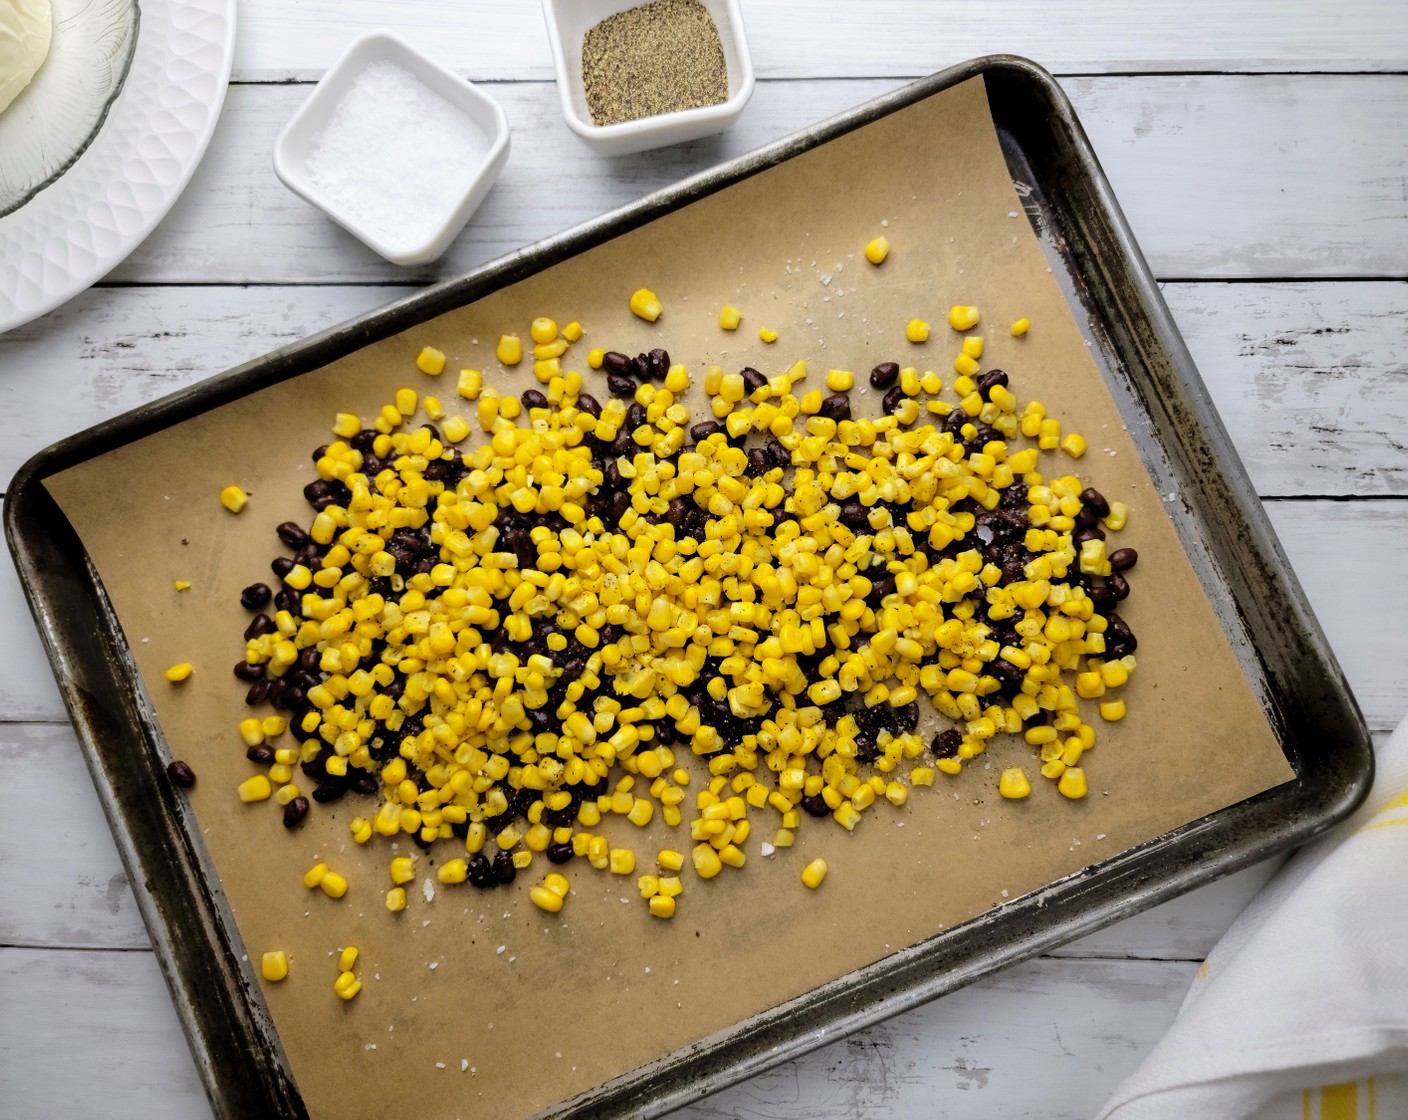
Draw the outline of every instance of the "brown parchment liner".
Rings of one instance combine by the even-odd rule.
[[[334,363],[81,465],[47,482],[90,552],[125,630],[173,751],[200,775],[190,798],[251,958],[276,947],[290,954],[290,977],[264,994],[311,1115],[349,1120],[410,1108],[425,1117],[516,1116],[540,1110],[1097,861],[1285,781],[1293,776],[1192,570],[1014,195],[978,79],[972,79],[495,294]],[[353,795],[286,832],[275,804],[240,805],[233,787],[254,772],[236,732],[244,688],[229,671],[242,652],[240,588],[267,575],[278,522],[312,516],[300,493],[336,410],[371,416],[403,385],[441,397],[452,412],[473,413],[455,394],[455,370],[471,365],[508,393],[534,386],[527,364],[505,372],[492,355],[501,330],[523,334],[536,314],[583,322],[588,334],[566,359],[606,399],[584,356],[592,344],[634,352],[661,344],[697,373],[710,363],[775,372],[805,357],[817,385],[831,364],[864,373],[882,359],[938,370],[949,384],[960,339],[945,323],[954,302],[982,308],[986,368],[1007,368],[1019,400],[1038,399],[1091,444],[1084,460],[1043,456],[1048,477],[1074,470],[1132,510],[1120,542],[1141,552],[1124,615],[1141,641],[1124,722],[1105,726],[1087,704],[1100,743],[1085,759],[1091,795],[1071,803],[1037,775],[1033,748],[1005,736],[961,775],[915,791],[905,808],[875,807],[854,834],[805,818],[796,847],[764,860],[757,848],[777,824],[772,810],[757,811],[745,870],[702,883],[687,868],[678,916],[667,922],[649,918],[633,882],[575,861],[565,868],[574,890],[562,914],[548,917],[528,903],[527,886],[552,868],[540,857],[511,889],[435,888],[433,903],[412,883],[407,912],[384,910],[390,843],[352,844],[346,822],[376,805]],[[656,849],[690,847],[685,829],[640,832],[619,818],[599,828],[638,853],[638,873],[653,870]],[[365,990],[350,1004],[335,998],[336,950],[355,943]],[[301,874],[320,858],[348,877],[351,891],[339,902],[302,887]],[[1026,802],[1006,803],[995,792],[999,769],[1024,764],[1037,787]],[[626,296],[644,283],[661,295],[667,313],[652,326],[629,315]],[[447,351],[450,367],[439,380],[419,374],[412,360],[425,343]],[[219,490],[233,481],[251,492],[249,508],[233,517],[217,504]],[[799,870],[818,854],[831,866],[822,890],[803,889]],[[860,249],[883,231],[894,249],[880,269],[866,263]],[[912,316],[935,324],[926,346],[907,344],[902,330]],[[715,322],[725,302],[743,310],[743,328],[728,335]],[[173,687],[162,671],[179,660],[195,664],[193,678]],[[398,852],[417,854],[421,879],[433,877],[433,862],[403,839]],[[878,394],[856,389],[856,410],[878,413]],[[1034,324],[1026,339],[1011,339],[1006,326],[1024,315]],[[757,340],[762,326],[779,332],[773,347]],[[435,862],[457,853],[444,841]]]

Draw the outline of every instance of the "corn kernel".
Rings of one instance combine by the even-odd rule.
[[[348,884],[345,878],[339,874],[328,870],[321,878],[317,885],[328,896],[335,899],[343,897],[348,889]]]
[[[619,875],[631,875],[635,869],[635,855],[630,849],[611,849],[608,858],[608,866],[611,873]]]
[[[671,896],[655,895],[650,898],[648,903],[649,913],[654,917],[664,919],[672,918],[676,911],[676,905],[675,898]]]
[[[854,375],[852,371],[834,369],[827,372],[826,379],[827,387],[834,392],[843,392],[851,389],[854,382]]]
[[[385,901],[386,909],[394,914],[405,910],[407,903],[407,897],[405,889],[401,887],[395,887],[388,890]]]
[[[772,344],[777,340],[778,336],[776,332],[768,328],[761,328],[759,331],[759,337],[761,341],[767,344]]]
[[[265,800],[271,797],[273,793],[273,787],[268,777],[262,774],[257,774],[240,783],[237,789],[239,799],[245,803],[249,803]]]
[[[891,247],[886,237],[878,236],[867,243],[864,250],[864,254],[868,262],[877,266],[884,262],[888,255]]]
[[[693,849],[692,854],[693,863],[696,871],[700,878],[708,879],[717,876],[722,869],[722,862],[718,854],[712,846],[702,842]]]
[[[953,330],[963,332],[970,330],[977,325],[980,320],[980,313],[978,307],[957,305],[950,308],[949,323]]]
[[[344,971],[339,976],[334,984],[334,990],[341,999],[349,1001],[357,995],[362,988],[362,984],[353,973]]]
[[[737,308],[726,304],[719,312],[718,322],[721,329],[729,331],[736,330],[740,324],[742,317],[740,312]]]
[[[1013,767],[1002,770],[999,782],[999,792],[1002,797],[1009,799],[1021,799],[1027,797],[1031,791],[1030,783],[1024,771],[1020,768]]]
[[[930,335],[930,327],[928,323],[919,319],[912,319],[907,323],[905,331],[907,340],[917,344],[926,342]]]
[[[564,896],[542,885],[535,885],[530,889],[529,896],[535,906],[548,913],[559,913],[564,907]]]
[[[663,312],[663,305],[653,291],[642,288],[635,291],[631,296],[628,302],[630,311],[639,318],[651,322],[657,321]]]
[[[354,966],[358,956],[358,949],[353,946],[347,946],[341,950],[339,958],[339,969],[343,972],[350,972]]]
[[[684,857],[682,853],[667,848],[659,852],[657,856],[657,862],[662,868],[672,871],[680,871],[684,865]]]
[[[1114,722],[1123,719],[1126,713],[1126,706],[1123,698],[1110,701],[1102,702],[1099,706],[1100,715],[1105,721]]]
[[[828,869],[826,861],[821,858],[815,858],[802,870],[801,879],[804,885],[811,889],[815,889],[819,887],[826,877]]]
[[[416,359],[417,368],[425,374],[434,376],[442,373],[446,364],[446,357],[444,353],[432,347],[426,346],[421,350]]]
[[[482,387],[482,376],[479,370],[461,368],[457,384],[457,392],[463,398],[473,400],[479,397]]]
[[[261,973],[264,979],[271,982],[278,982],[284,980],[287,976],[289,971],[287,954],[282,950],[266,952],[261,957]]]
[[[165,672],[166,679],[174,683],[183,681],[189,678],[193,670],[193,666],[189,663],[178,663],[168,668]]]
[[[1086,440],[1078,434],[1070,433],[1061,441],[1060,447],[1073,458],[1081,458],[1086,452],[1088,446]]]
[[[241,512],[248,502],[248,496],[245,491],[235,485],[226,486],[220,493],[219,498],[221,504],[229,511],[237,514]]]
[[[303,880],[306,887],[311,888],[317,887],[328,872],[327,864],[321,862],[316,864],[304,875]]]
[[[456,858],[448,861],[437,869],[436,875],[439,882],[446,885],[452,885],[464,882],[468,876],[468,865],[466,860],[462,858]]]
[[[1026,318],[1021,318],[1011,324],[1010,333],[1013,337],[1022,337],[1027,333],[1030,327],[1030,321]]]
[[[1087,792],[1087,784],[1083,769],[1077,767],[1068,767],[1061,774],[1058,780],[1058,791],[1064,796],[1073,800],[1083,798]]]
[[[530,326],[530,336],[534,343],[542,345],[550,343],[558,338],[559,331],[556,322],[550,318],[544,317],[534,318]]]
[[[504,334],[500,338],[496,347],[496,355],[501,364],[512,367],[522,361],[523,355],[523,347],[521,339],[517,335],[509,334]]]
[[[599,370],[602,366],[604,362],[605,351],[601,348],[592,348],[587,355],[587,362],[589,367],[595,370]]]

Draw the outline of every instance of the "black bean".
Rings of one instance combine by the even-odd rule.
[[[247,706],[257,706],[267,699],[275,682],[266,677],[253,682],[247,692],[245,700]]]
[[[767,378],[759,371],[751,367],[745,367],[741,372],[746,388],[746,392],[748,396],[767,385]]]
[[[173,760],[166,768],[167,776],[174,785],[184,788],[193,787],[196,783],[196,774],[186,762],[179,760]]]
[[[309,800],[301,795],[297,795],[284,807],[283,824],[285,828],[290,829],[297,827],[308,815],[310,808]]]
[[[870,383],[872,387],[879,389],[892,385],[898,376],[899,368],[898,364],[894,362],[884,362],[875,366],[870,373]]]
[[[771,439],[765,445],[771,462],[776,467],[785,469],[792,464],[791,452],[776,439]]]
[[[1107,586],[1102,584],[1090,587],[1087,591],[1088,596],[1098,609],[1106,607],[1115,601],[1114,592]]]
[[[287,576],[295,566],[295,562],[291,558],[279,556],[275,558],[271,563],[271,570],[281,579]]]
[[[1084,490],[1080,495],[1081,503],[1090,509],[1100,518],[1108,515],[1110,508],[1107,500],[1099,491],[1092,487]]]
[[[287,611],[292,614],[297,614],[301,607],[301,593],[290,587],[284,587],[275,595],[274,602],[275,610]]]
[[[468,858],[468,880],[474,886],[481,889],[495,886],[497,882],[490,861],[481,853],[476,853]]]
[[[318,545],[310,541],[295,552],[294,560],[296,564],[300,564],[310,568],[319,567],[318,562],[323,552]]]
[[[517,871],[510,853],[501,849],[496,855],[493,862],[493,874],[498,882],[506,885],[512,883],[516,877]]]
[[[1097,527],[1091,527],[1078,528],[1072,537],[1073,543],[1077,548],[1087,540],[1095,539],[1104,540],[1105,536],[1104,532]]]
[[[898,408],[901,402],[907,398],[900,386],[894,385],[885,395],[882,400],[882,408],[887,413],[893,414]]]
[[[1138,559],[1137,551],[1132,548],[1124,547],[1111,552],[1107,558],[1113,570],[1117,572],[1128,570],[1134,566]]]
[[[613,351],[608,351],[603,356],[603,368],[610,374],[627,375],[631,373],[633,368],[632,359],[624,353]]]
[[[244,661],[235,663],[234,673],[238,678],[247,682],[252,682],[263,678],[266,670],[262,664],[255,664]]]
[[[595,398],[587,394],[583,394],[578,397],[577,406],[579,410],[595,417],[600,417],[601,413],[601,406]]]
[[[653,380],[663,380],[670,366],[670,360],[668,352],[660,348],[654,348],[646,355],[647,361],[648,377]]]
[[[937,734],[932,741],[930,748],[932,753],[938,758],[954,757],[962,743],[962,736],[956,729],[950,729]]]
[[[269,766],[273,765],[275,758],[274,749],[266,744],[262,744],[250,747],[246,750],[246,759],[259,765]]]
[[[823,797],[819,794],[804,796],[801,802],[801,807],[810,815],[818,818],[827,816],[832,812]]]
[[[625,431],[631,432],[647,422],[646,408],[637,401],[633,401],[627,410],[625,421]]]
[[[848,395],[844,393],[836,393],[823,399],[818,415],[838,422],[851,419],[851,403]]]
[[[528,389],[521,394],[521,401],[524,408],[529,409],[546,409],[549,403],[545,395],[540,390]]]
[[[761,447],[755,446],[748,450],[747,454],[750,472],[756,477],[761,477],[771,469],[766,452]]]
[[[425,480],[430,481],[444,481],[449,473],[449,466],[445,461],[438,460],[428,464],[422,474]]]
[[[378,435],[375,429],[368,428],[360,431],[349,440],[349,445],[354,449],[365,454],[371,451]]]
[[[692,426],[690,430],[690,436],[696,443],[702,442],[710,436],[725,431],[723,425],[716,421],[703,421]]]
[[[1130,592],[1129,582],[1121,575],[1117,573],[1108,577],[1107,586],[1116,601],[1121,601],[1127,598]]]
[[[983,399],[988,399],[992,388],[1000,385],[1005,387],[1009,384],[1008,375],[1002,369],[992,369],[981,376],[978,382],[978,390]]]
[[[1135,651],[1137,647],[1137,640],[1127,624],[1118,614],[1112,613],[1107,616],[1107,629],[1118,649],[1107,648],[1107,652],[1110,656],[1124,656]],[[1107,647],[1111,645],[1110,638],[1107,638]]]
[[[341,784],[325,784],[316,786],[312,792],[312,799],[321,803],[329,803],[340,799],[346,794],[346,787]]]
[[[575,854],[571,843],[550,844],[544,852],[549,862],[556,864],[563,864],[571,861]]]
[[[625,375],[613,373],[608,375],[608,390],[612,396],[622,399],[634,399],[636,388],[635,382]]]
[[[321,656],[317,648],[311,646],[300,651],[297,664],[299,669],[310,672],[318,670]]]
[[[240,598],[241,605],[250,610],[258,610],[267,604],[272,598],[273,592],[269,586],[261,582],[256,582],[243,589]]]
[[[853,529],[868,527],[868,510],[858,501],[851,501],[846,503],[841,507],[840,516],[841,521],[848,527]]]
[[[618,491],[612,495],[609,508],[610,519],[613,524],[619,524],[620,520],[628,509],[632,508],[632,501],[630,495],[624,491]]]
[[[244,638],[248,641],[275,632],[277,628],[269,615],[260,612],[251,620],[244,633]]]

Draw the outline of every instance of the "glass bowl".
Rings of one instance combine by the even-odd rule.
[[[53,27],[50,53],[30,83],[0,116],[0,218],[18,209],[70,168],[96,136],[123,85],[135,53],[140,18],[138,0],[51,0]]]

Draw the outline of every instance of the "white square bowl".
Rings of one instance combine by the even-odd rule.
[[[274,165],[277,176],[292,191],[327,213],[331,218],[393,264],[414,265],[436,260],[456,237],[487,194],[508,159],[510,143],[508,119],[498,102],[452,71],[421,53],[400,37],[388,32],[371,32],[357,39],[329,70],[281,132],[274,146]],[[391,240],[387,231],[373,228],[336,204],[310,178],[307,161],[314,138],[326,127],[334,109],[369,63],[383,60],[399,66],[464,113],[490,140],[489,152],[478,167],[447,168],[445,173],[463,176],[463,189],[457,201],[431,235],[417,243]],[[378,152],[367,152],[368,160],[378,158]]]
[[[719,132],[733,124],[751,97],[755,82],[739,0],[701,0],[718,29],[727,68],[729,95],[726,101],[718,105],[667,113],[606,126],[594,125],[587,103],[582,74],[582,52],[585,33],[604,18],[641,5],[646,0],[543,0],[543,10],[553,57],[562,112],[569,128],[592,148],[605,155],[623,155],[691,140]]]

